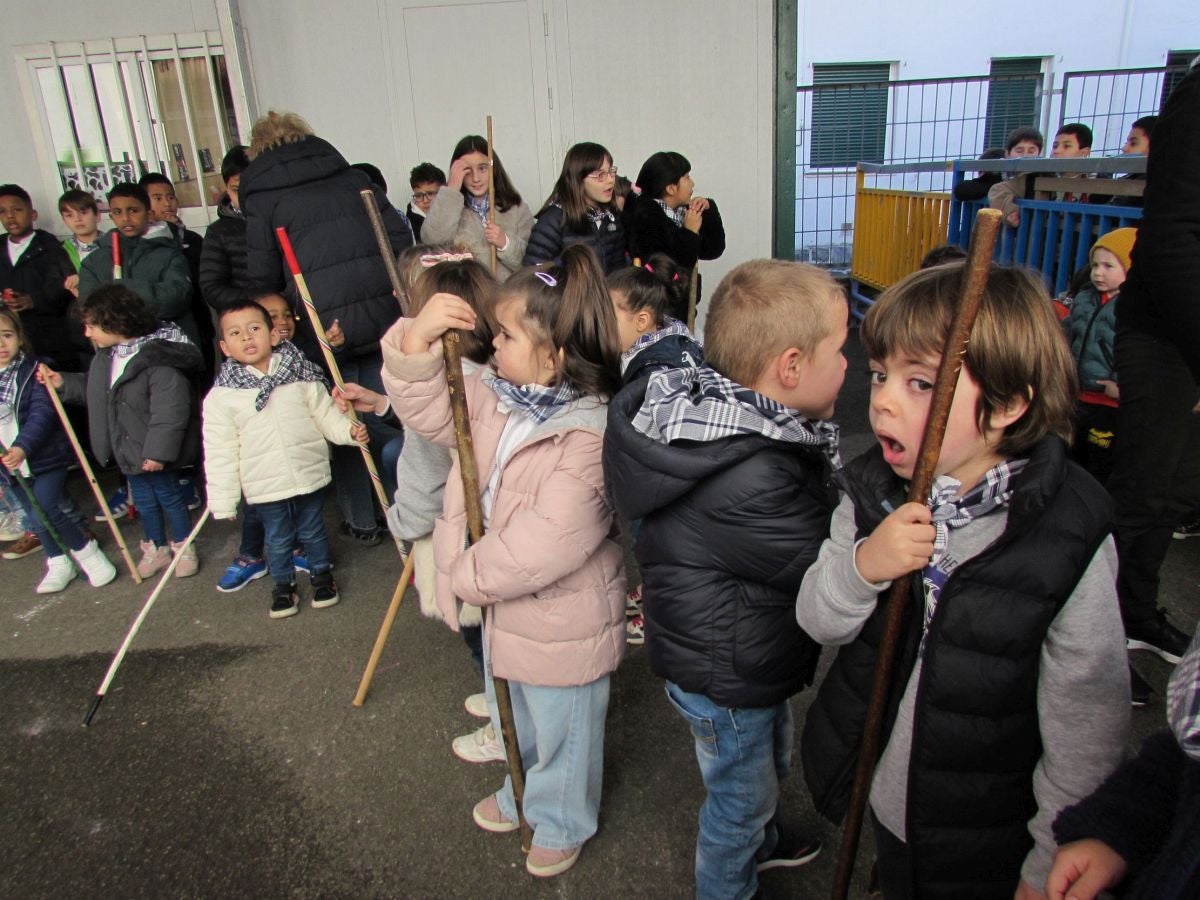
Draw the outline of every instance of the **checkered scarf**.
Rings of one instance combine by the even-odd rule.
[[[934,551],[929,563],[922,572],[925,599],[924,624],[919,653],[923,656],[929,626],[937,606],[941,590],[958,563],[948,552],[950,529],[962,527],[1010,503],[1013,494],[1012,481],[1028,462],[1024,457],[1001,462],[986,472],[980,483],[959,497],[960,481],[945,474],[936,477],[931,487],[927,504],[932,511],[932,523],[935,529]]]
[[[673,222],[676,227],[683,227],[683,223],[688,209],[688,205],[681,205],[673,209],[664,201],[660,199],[654,200],[661,208],[667,217]]]
[[[257,391],[255,410],[260,412],[266,405],[273,390],[278,387],[296,382],[318,382],[328,388],[328,383],[320,369],[304,357],[302,353],[289,341],[282,341],[274,350],[274,355],[280,359],[275,371],[263,376],[253,374],[246,365],[229,358],[225,360],[214,382],[214,386]]]
[[[19,369],[25,358],[24,351],[19,351],[11,363],[5,368],[0,371],[0,406],[14,407],[17,393],[17,378]]]
[[[616,217],[613,211],[608,208],[587,207],[586,215],[596,231],[613,231],[616,227]]]
[[[832,422],[808,419],[772,400],[723,376],[707,365],[694,368],[669,369],[650,375],[644,401],[633,421],[633,428],[657,442],[667,444],[677,440],[708,442],[738,435],[761,435],[780,441],[817,447],[824,453],[835,470],[842,468],[838,451],[838,426]]]
[[[581,393],[567,382],[554,386],[545,386],[534,384],[519,386],[499,377],[494,371],[487,369],[482,374],[482,382],[498,394],[500,408],[507,412],[516,411],[531,418],[539,424],[545,422],[566,405],[580,397]]]
[[[1200,761],[1200,629],[1198,629],[1188,649],[1174,671],[1169,681],[1167,691],[1168,721],[1182,749],[1192,760]]]
[[[488,224],[488,214],[490,207],[490,201],[487,195],[481,197],[467,196],[466,201],[467,206],[475,213],[479,216],[484,225]]]
[[[163,340],[181,343],[191,343],[176,323],[170,321],[161,323],[159,328],[154,333],[137,337],[127,342],[120,343],[113,346],[114,355],[119,358],[133,357],[145,344],[155,340]]]
[[[663,326],[655,331],[643,334],[638,337],[634,345],[622,353],[620,363],[622,375],[630,363],[639,353],[669,336],[678,335],[694,339],[686,325],[678,320],[665,316]]]

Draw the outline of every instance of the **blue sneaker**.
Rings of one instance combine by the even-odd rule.
[[[121,519],[129,514],[131,506],[125,485],[123,482],[107,499],[107,504],[114,519]],[[108,521],[101,511],[94,516],[94,521],[101,522]]]
[[[252,581],[267,575],[267,567],[265,561],[261,559],[256,560],[243,556],[239,556],[227,567],[217,586],[218,591],[228,593],[238,591]]]
[[[310,574],[310,566],[306,556],[302,550],[295,550],[293,554],[293,565],[295,570],[306,574]]]

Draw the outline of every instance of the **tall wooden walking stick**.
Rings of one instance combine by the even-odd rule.
[[[344,390],[344,382],[324,329],[285,228],[281,226],[275,229],[282,250],[299,292],[310,323],[321,348],[324,358],[337,387]],[[385,512],[390,504],[369,447],[364,443],[359,446],[377,498],[382,508]],[[395,544],[402,561],[406,555],[401,541],[396,537]],[[348,409],[349,418],[356,424],[361,422],[351,405]]]
[[[447,378],[467,516],[469,542],[474,545],[484,536],[483,514],[479,482],[465,394],[459,334],[456,330],[449,330],[443,337]],[[524,815],[523,804],[525,777],[507,680],[493,675],[492,679],[520,829],[522,848],[528,853],[532,842],[532,831]]]
[[[9,479],[15,480],[29,502],[31,511],[52,538],[64,551],[70,549],[65,543],[54,528],[48,516],[38,501],[25,475],[21,471],[19,467],[11,471],[4,470]],[[0,441],[0,456],[6,455],[11,448]]]
[[[115,229],[111,232],[112,236],[112,276],[114,281],[121,280],[123,271],[119,239],[119,230]]]
[[[362,707],[400,606],[404,594],[412,578],[415,554],[410,549],[401,575],[390,602],[354,699],[351,704],[356,707]]]
[[[122,533],[113,516],[104,494],[88,461],[74,429],[70,422],[56,389],[43,372],[43,383],[49,395],[82,469],[121,553],[123,559],[135,583],[140,584],[142,580],[125,542]],[[43,364],[42,369],[47,370]]]
[[[388,275],[400,306],[402,315],[407,317],[409,313],[409,300],[407,291],[402,284],[396,262],[396,257],[385,229],[373,189],[363,189],[360,193]]]
[[[495,212],[494,156],[493,145],[492,116],[488,115],[486,119],[486,132],[488,163],[488,195],[489,199],[488,218],[489,224],[495,224],[496,219]],[[497,271],[497,247],[489,242],[490,258],[490,271],[494,278]]]
[[[82,722],[84,727],[89,727],[102,702],[129,647],[151,609],[172,577],[182,557],[210,516],[210,509],[206,506],[202,514],[166,569],[135,620],[113,659],[90,707]]]
[[[940,453],[949,414],[972,327],[986,286],[994,247],[1001,224],[1001,211],[985,208],[978,213],[971,238],[959,302],[945,343],[934,386],[930,409],[907,498],[908,502],[926,503]],[[913,576],[895,579],[889,594],[884,631],[874,669],[871,693],[831,896],[835,900],[845,900],[848,894],[872,776],[878,755],[884,716],[900,632],[913,584]]]

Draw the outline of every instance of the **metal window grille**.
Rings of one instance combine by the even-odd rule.
[[[180,207],[198,209],[206,222],[221,193],[220,162],[229,148],[239,142],[249,112],[235,104],[234,95],[245,97],[238,71],[229,71],[219,32],[77,42],[53,42],[17,50],[25,63],[47,153],[62,189],[86,189],[105,210],[107,193],[115,183],[134,182],[148,172],[162,172],[173,181]]]
[[[813,68],[813,92],[811,109],[812,137],[808,162],[811,168],[852,167],[860,160],[883,161],[885,150],[888,103],[888,82],[891,70],[891,63],[863,63],[859,64],[816,64]]]
[[[1160,97],[1160,108],[1175,86],[1184,76],[1191,61],[1200,54],[1200,50],[1193,49],[1191,50],[1183,50],[1169,51],[1166,60],[1166,66],[1174,71],[1169,72],[1163,80]]]
[[[1042,57],[1023,57],[1021,58],[995,59],[991,61],[986,117],[983,143],[985,148],[1003,147],[1008,134],[1012,129],[1022,126],[1037,126],[1039,119],[1042,79]]]

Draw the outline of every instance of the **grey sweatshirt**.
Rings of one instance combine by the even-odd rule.
[[[1043,893],[1056,846],[1050,827],[1059,811],[1089,795],[1121,761],[1129,734],[1129,681],[1124,638],[1115,589],[1117,556],[1111,536],[1104,541],[1050,627],[1041,651],[1037,707],[1044,752],[1033,773],[1033,791],[1039,809],[1028,825],[1035,844],[1022,866],[1022,880]],[[856,530],[852,503],[844,496],[833,516],[830,535],[803,580],[797,603],[797,621],[819,643],[838,646],[851,643],[875,609],[878,593],[891,585],[865,582],[855,566]],[[881,824],[904,841],[906,798],[915,698],[923,667],[918,659],[906,685],[887,746],[876,769],[870,795],[871,808]],[[990,546],[1004,531],[1008,509],[1002,508],[949,533],[948,553],[960,565]]]

